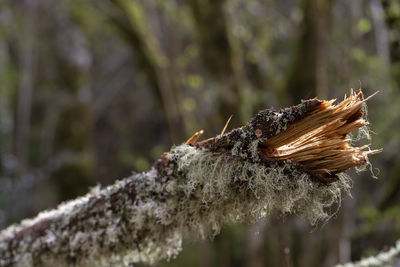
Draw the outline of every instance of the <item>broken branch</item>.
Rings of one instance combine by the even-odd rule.
[[[349,168],[367,164],[369,155],[379,152],[378,150],[365,151],[363,147],[351,147],[347,133],[367,124],[362,118],[365,101],[361,92],[352,94],[336,106],[330,101],[312,99],[279,111],[262,110],[244,126],[206,140],[198,142],[202,131],[195,134],[184,144],[174,147],[160,158],[149,171],[133,175],[101,190],[97,188],[85,196],[63,204],[53,210],[40,213],[36,218],[23,221],[0,232],[0,266],[31,266],[35,265],[48,266],[80,265],[84,266],[113,265],[117,264],[127,266],[133,262],[144,262],[153,263],[161,259],[174,257],[180,252],[183,237],[196,235],[202,238],[216,235],[225,222],[252,222],[274,212],[295,213],[308,219],[313,224],[326,220],[332,215],[332,206],[340,204],[342,192],[350,189],[349,179],[341,172]]]

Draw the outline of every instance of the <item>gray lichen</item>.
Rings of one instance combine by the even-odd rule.
[[[325,185],[315,182],[294,162],[277,162],[267,165],[259,162],[245,161],[239,157],[221,153],[214,153],[209,150],[188,145],[181,145],[172,149],[167,156],[168,164],[163,167],[160,165],[147,172],[129,177],[101,190],[95,190],[83,197],[61,205],[55,210],[42,213],[32,220],[25,220],[21,224],[12,226],[0,233],[0,266],[31,266],[35,265],[52,266],[78,265],[83,266],[126,266],[134,262],[144,262],[153,263],[161,259],[173,258],[180,252],[183,237],[188,236],[201,238],[212,237],[218,234],[223,224],[227,222],[254,222],[274,212],[297,214],[306,218],[314,225],[329,218],[335,210],[334,206],[340,203],[342,191],[348,191],[350,187],[348,178],[343,176],[336,182]]]
[[[172,161],[176,161],[178,165],[178,171],[185,177],[187,182],[183,188],[189,196],[202,199],[202,205],[209,207],[224,207],[223,211],[217,208],[218,213],[210,217],[221,218],[220,222],[212,221],[209,225],[220,225],[227,221],[242,221],[249,222],[257,220],[275,211],[286,213],[295,213],[305,217],[310,220],[311,224],[315,224],[329,217],[329,207],[340,202],[342,192],[350,190],[350,180],[345,175],[341,175],[338,182],[326,185],[313,182],[307,174],[296,164],[292,162],[275,162],[269,166],[259,163],[243,162],[241,159],[214,154],[185,145],[181,145],[173,149],[169,156]],[[193,211],[201,211],[200,208]],[[200,221],[195,218],[195,222]],[[209,229],[206,224],[205,229]]]

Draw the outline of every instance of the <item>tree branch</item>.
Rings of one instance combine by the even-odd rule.
[[[390,248],[389,249],[384,251],[384,250],[380,251],[377,255],[363,258],[361,260],[354,262],[350,262],[343,264],[339,264],[335,266],[338,267],[372,267],[393,266],[397,266],[399,261],[400,251],[400,240],[397,240],[395,245]]]
[[[367,151],[350,145],[347,133],[368,123],[362,118],[365,101],[361,92],[352,94],[338,105],[332,105],[333,101],[307,100],[298,105],[275,112],[270,110],[261,111],[244,126],[207,140],[196,142],[202,132],[197,133],[184,144],[174,147],[160,158],[149,171],[133,175],[103,189],[96,188],[85,196],[60,205],[57,209],[40,213],[36,218],[23,221],[0,232],[0,266],[29,266],[36,265],[53,266],[74,265],[91,266],[120,264],[126,266],[133,262],[144,262],[153,263],[161,259],[174,257],[180,252],[183,235],[203,238],[217,235],[224,222],[252,222],[276,211],[283,213],[295,213],[308,219],[313,224],[327,220],[339,205],[342,191],[350,191],[349,179],[342,173],[346,169],[368,163],[368,155],[379,151]]]

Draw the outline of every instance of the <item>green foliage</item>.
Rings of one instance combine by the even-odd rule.
[[[369,32],[370,31],[372,27],[371,23],[368,19],[364,18],[362,19],[358,22],[356,28],[357,26],[357,30],[362,34],[365,34]]]

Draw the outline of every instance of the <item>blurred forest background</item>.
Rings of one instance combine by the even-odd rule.
[[[55,207],[59,202],[85,194],[90,186],[111,184],[117,179],[149,168],[154,160],[173,145],[184,141],[199,129],[205,129],[205,138],[218,134],[231,114],[233,118],[228,128],[239,127],[260,109],[290,105],[308,98],[341,98],[352,88],[363,88],[366,95],[381,91],[369,103],[373,148],[384,148],[383,152],[373,157],[372,162],[379,179],[373,179],[369,171],[359,174],[348,172],[354,179],[353,198],[346,197],[337,215],[324,225],[313,228],[304,219],[276,214],[254,225],[228,225],[213,242],[187,242],[182,253],[172,262],[161,262],[158,266],[329,266],[372,254],[393,244],[400,236],[400,45],[400,2],[395,0],[90,0],[1,0],[0,5],[0,230],[11,223],[34,215],[41,210]]]

